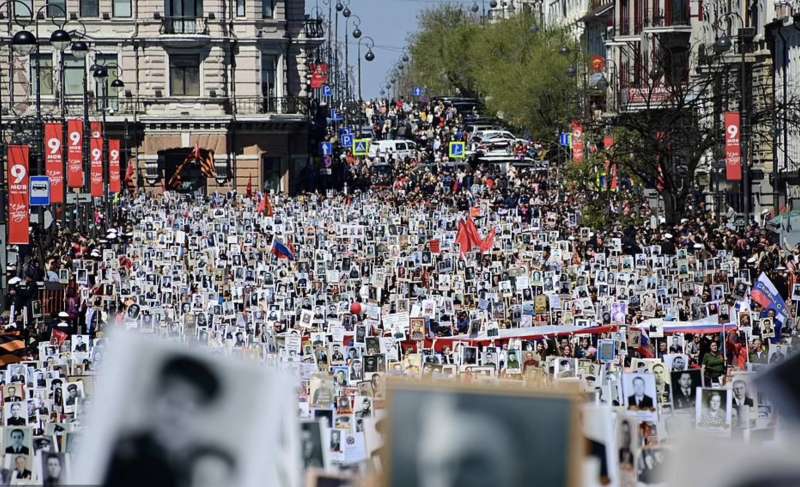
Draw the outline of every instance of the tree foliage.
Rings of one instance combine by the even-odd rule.
[[[422,12],[419,19],[419,31],[410,38],[411,65],[398,82],[403,92],[410,86],[426,86],[428,93],[444,95],[479,96],[484,100],[489,113],[498,113],[513,126],[528,130],[535,136],[552,138],[556,127],[565,125],[577,104],[577,82],[568,73],[568,68],[575,63],[576,46],[565,31],[554,29],[540,29],[532,15],[522,14],[493,23],[480,23],[460,6],[443,5]],[[570,53],[565,56],[559,51],[566,46]]]

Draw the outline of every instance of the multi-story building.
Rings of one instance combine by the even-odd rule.
[[[36,114],[35,92],[39,88],[42,117],[46,120],[85,118],[98,122],[105,111],[107,137],[121,140],[123,166],[134,165],[137,182],[148,188],[160,188],[195,147],[213,155],[217,179],[203,177],[198,171],[183,176],[210,191],[237,189],[241,192],[251,180],[254,187],[291,192],[308,157],[308,96],[306,63],[323,40],[322,23],[305,16],[303,0],[18,0],[7,3],[2,26],[4,41],[0,47],[0,69],[3,75],[1,100],[8,141],[20,136],[13,128]],[[14,21],[14,11],[31,24],[23,2],[39,15],[35,31],[39,40],[38,53],[20,57],[10,49],[10,39],[23,28]],[[62,52],[46,40],[61,23],[74,39],[85,40],[91,51],[83,58],[68,47]],[[95,65],[106,65],[110,82],[120,78],[125,87],[105,89],[93,76]]]

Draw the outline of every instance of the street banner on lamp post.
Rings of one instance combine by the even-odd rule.
[[[103,197],[104,193],[103,182],[103,151],[102,126],[101,122],[91,122],[91,128],[90,151],[90,191],[93,198]]]
[[[119,193],[121,190],[121,180],[120,157],[120,148],[121,144],[119,139],[109,139],[109,193]]]
[[[583,132],[582,125],[580,121],[574,120],[571,125],[572,134],[572,138],[573,160],[576,162],[583,162],[584,158],[584,149]]]
[[[25,245],[30,243],[29,236],[30,210],[29,193],[29,147],[25,145],[8,145],[8,196],[9,200],[8,217],[8,244],[17,245]]]
[[[61,123],[46,123],[44,129],[45,157],[46,165],[45,169],[50,181],[50,203],[64,203],[64,190],[63,185],[64,181],[63,166],[63,149],[62,145],[63,135],[63,127]]]
[[[75,119],[67,121],[67,140],[68,146],[67,155],[68,159],[67,182],[69,188],[82,188],[84,185],[84,177],[82,164],[83,160],[83,121],[79,119]]]
[[[740,138],[740,114],[737,112],[726,112],[724,115],[725,139],[726,180],[730,181],[742,181],[742,168]]]

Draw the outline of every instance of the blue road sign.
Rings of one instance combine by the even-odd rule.
[[[334,109],[331,109],[330,112],[330,119],[333,121],[342,121],[343,119],[341,115]]]
[[[331,156],[333,153],[333,144],[329,142],[322,142],[321,145],[321,151],[323,156]]]
[[[424,94],[424,88],[418,87],[414,87],[413,92],[413,96],[418,97],[423,96]]]
[[[353,147],[353,155],[358,156],[367,156],[369,149],[370,139],[355,139]]]
[[[322,95],[325,97],[331,97],[332,95],[332,90],[330,86],[326,84],[322,88]]]
[[[352,128],[348,127],[341,127],[339,131],[339,136],[340,138],[346,135],[348,135],[352,136],[353,134]]]
[[[30,176],[30,206],[46,206],[50,205],[50,178],[47,176]]]
[[[452,159],[461,159],[465,158],[465,143],[462,141],[455,141],[449,143],[449,157]]]
[[[340,145],[343,147],[348,148],[352,147],[353,143],[353,138],[352,134],[344,134],[340,139]]]
[[[561,132],[559,141],[560,145],[565,147],[569,146],[569,136],[570,134],[566,132]]]

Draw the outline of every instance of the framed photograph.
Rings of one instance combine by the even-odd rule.
[[[203,475],[213,475],[213,484],[221,484],[236,478],[237,485],[249,487],[280,484],[276,473],[288,460],[276,446],[280,444],[299,445],[299,431],[280,428],[282,418],[296,415],[296,406],[283,399],[292,396],[292,384],[273,371],[197,348],[191,349],[184,345],[139,335],[120,332],[109,338],[101,378],[106,386],[96,390],[92,419],[81,439],[81,447],[73,462],[75,476],[70,476],[70,483],[81,484],[124,485],[147,484],[153,473],[142,465],[151,465],[154,451],[162,452],[158,460],[165,463],[160,481],[175,485],[192,482],[191,473],[173,462],[187,454],[186,445],[201,447],[192,455],[200,455],[217,467]],[[294,461],[301,463],[298,454]]]
[[[327,450],[324,446],[324,438],[322,426],[319,420],[308,420],[301,422],[301,449],[304,469],[325,468],[326,464],[325,458]]]
[[[463,479],[469,478],[471,485],[490,485],[498,487],[513,487],[530,484],[532,478],[542,485],[557,487],[575,487],[580,460],[585,455],[578,422],[576,397],[528,389],[483,385],[395,382],[389,388],[387,402],[388,433],[386,437],[386,485],[393,487],[414,487],[426,485],[430,479],[441,479],[441,485],[464,485]],[[473,468],[475,458],[482,459],[481,468]]]
[[[655,376],[650,373],[623,373],[622,378],[624,398],[624,406],[630,410],[647,411],[654,411],[656,406],[656,402],[657,393],[655,380]]]
[[[758,419],[758,395],[752,380],[753,375],[746,373],[733,374],[730,386],[732,398],[731,399],[731,426],[735,429],[745,429],[755,427]]]
[[[614,340],[610,339],[598,339],[597,355],[598,361],[602,363],[606,363],[613,362],[616,357],[616,349]]]
[[[711,388],[701,388],[696,389],[696,406],[695,410],[696,414],[696,428],[703,430],[725,432],[729,431],[731,427],[731,422],[732,396],[731,391],[725,389]]]

